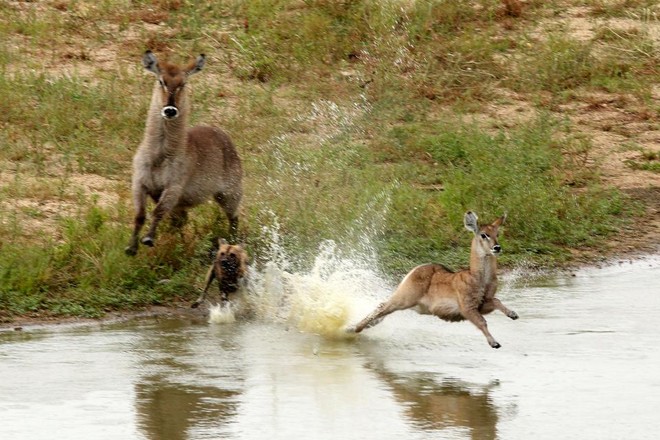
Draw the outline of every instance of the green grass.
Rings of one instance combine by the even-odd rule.
[[[552,134],[557,132],[559,123],[541,115],[537,120],[506,133],[487,134],[476,125],[450,121],[435,125],[417,125],[391,130],[392,144],[398,146],[396,155],[406,154],[409,160],[396,159],[403,184],[395,191],[385,245],[398,253],[398,260],[408,254],[401,267],[389,267],[388,270],[404,270],[416,261],[448,259],[454,264],[463,264],[467,260],[469,236],[462,232],[462,215],[467,210],[475,210],[483,220],[489,221],[506,212],[508,216],[505,241],[508,253],[546,264],[562,255],[562,249],[596,245],[601,238],[614,231],[624,210],[622,196],[615,191],[601,188],[593,183],[587,184],[585,191],[575,191],[563,182],[576,166],[565,153],[571,150],[571,139],[553,139]],[[430,183],[441,186],[443,191],[422,191],[416,189]],[[421,161],[412,170],[410,166],[412,161]],[[390,156],[380,160],[391,161]]]
[[[147,104],[143,99],[136,99],[138,83],[134,80],[130,82],[120,81],[115,77],[102,78],[96,84],[76,76],[53,76],[46,71],[38,73],[30,72],[7,74],[0,77],[0,92],[8,96],[7,111],[0,113],[0,124],[9,129],[8,136],[0,140],[0,158],[43,168],[45,162],[57,161],[63,167],[79,173],[90,173],[109,176],[118,174],[131,157],[133,146],[126,143],[126,139],[139,139]]]
[[[345,255],[377,251],[382,273],[393,280],[421,261],[439,261],[458,268],[466,265],[470,237],[461,224],[464,210],[475,210],[485,222],[507,211],[502,264],[554,265],[570,261],[569,248],[597,248],[630,218],[635,207],[622,193],[601,185],[589,138],[552,110],[584,91],[628,94],[648,115],[657,111],[650,96],[657,79],[658,50],[644,26],[653,15],[653,4],[622,1],[643,17],[639,29],[620,32],[606,26],[597,28],[591,40],[578,39],[553,27],[539,33],[537,23],[564,10],[564,2],[529,2],[517,21],[503,15],[501,1],[287,1],[281,0],[198,2],[172,0],[80,2],[62,0],[54,3],[22,2],[0,4],[0,38],[9,43],[0,48],[0,94],[5,98],[0,116],[0,289],[0,321],[27,314],[90,316],[193,298],[205,271],[210,236],[226,232],[226,223],[211,204],[196,208],[183,232],[162,230],[156,247],[129,258],[122,253],[131,230],[130,160],[141,138],[153,78],[142,71],[139,56],[148,47],[177,61],[204,51],[210,58],[204,72],[193,79],[193,122],[220,125],[233,137],[244,159],[245,187],[241,232],[257,265],[268,257],[274,230],[295,271],[309,268],[323,240],[333,239]],[[479,117],[483,108],[498,104],[502,88],[516,93],[537,109],[532,119],[484,121]],[[581,1],[598,17],[619,17],[627,9]],[[74,182],[78,174],[103,176],[106,188],[92,190]],[[95,190],[116,196],[107,202]]]
[[[632,159],[626,161],[627,165],[633,169],[649,171],[660,173],[660,152],[656,151],[641,151],[640,157],[634,160]]]

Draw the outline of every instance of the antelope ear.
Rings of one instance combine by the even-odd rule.
[[[464,217],[464,225],[466,229],[476,234],[479,230],[478,222],[478,218],[476,214],[470,211],[467,211]]]
[[[507,214],[505,213],[492,224],[495,227],[500,227],[505,221],[507,217]]]
[[[205,54],[200,54],[195,61],[191,62],[189,66],[187,67],[185,71],[187,76],[190,76],[195,74],[202,70],[205,64],[205,58],[206,58]]]
[[[156,75],[160,75],[160,70],[158,66],[158,61],[156,57],[151,50],[147,50],[144,54],[142,59],[142,63],[145,69],[155,74]]]

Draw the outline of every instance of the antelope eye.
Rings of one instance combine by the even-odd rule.
[[[482,239],[487,240],[491,239],[490,238],[486,233],[481,233],[480,235]]]

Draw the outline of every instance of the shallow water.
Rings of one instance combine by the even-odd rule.
[[[503,348],[491,349],[482,335],[469,323],[448,323],[408,311],[395,313],[359,337],[343,339],[331,330],[320,336],[309,331],[310,311],[334,304],[323,318],[330,316],[347,324],[359,319],[389,293],[390,286],[358,271],[342,278],[345,268],[314,276],[287,276],[300,295],[284,312],[278,309],[282,297],[264,296],[267,289],[287,291],[282,274],[271,275],[259,299],[269,301],[268,312],[258,311],[253,319],[220,324],[203,321],[162,319],[97,325],[31,329],[0,333],[0,439],[299,439],[472,439],[655,439],[660,425],[660,355],[654,343],[660,311],[660,258],[582,271],[573,276],[526,280],[514,276],[504,281],[498,296],[522,317],[515,322],[496,312],[487,317],[491,331]],[[310,302],[300,305],[305,292],[309,292]]]

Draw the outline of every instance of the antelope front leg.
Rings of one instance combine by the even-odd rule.
[[[516,320],[519,318],[518,314],[514,311],[506,307],[499,299],[495,298],[492,299],[496,309],[499,310],[512,320]]]
[[[482,331],[488,342],[490,346],[496,349],[502,347],[494,338],[490,333],[488,329],[486,319],[476,310],[469,310],[463,312],[464,317],[474,324],[478,329]]]
[[[519,318],[518,314],[514,311],[506,307],[500,300],[496,298],[492,298],[484,303],[480,309],[481,313],[486,314],[496,309],[500,311],[508,317],[513,320],[515,320]]]
[[[178,202],[181,192],[173,188],[167,188],[162,194],[152,214],[152,221],[149,229],[146,235],[142,238],[141,243],[147,246],[153,247],[158,225],[164,216],[172,211]]]
[[[138,250],[138,244],[139,234],[145,222],[146,216],[146,192],[140,188],[133,190],[134,194],[134,202],[136,213],[134,219],[134,226],[131,238],[130,239],[129,244],[125,249],[125,254],[132,256],[136,255]]]

